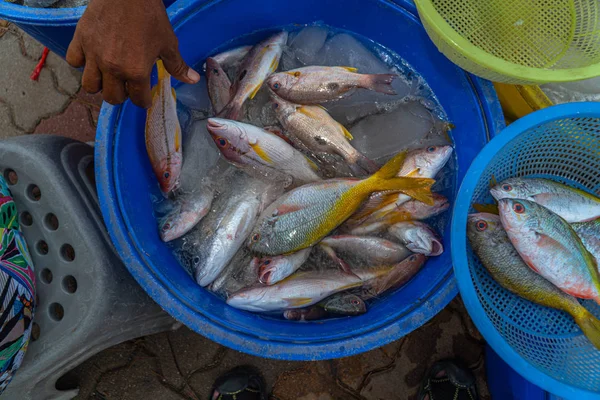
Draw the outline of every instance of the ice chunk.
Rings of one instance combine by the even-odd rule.
[[[354,138],[352,145],[366,156],[374,160],[384,158],[405,149],[422,147],[432,144],[444,144],[449,142],[446,133],[446,124],[436,119],[426,107],[417,101],[412,101],[398,104],[396,108],[388,112],[369,116],[359,121],[350,130]]]
[[[299,62],[305,65],[314,65],[315,59],[319,51],[320,51],[324,44],[328,34],[327,30],[322,27],[316,26],[311,26],[303,29],[290,42],[289,49],[295,56]]]
[[[183,164],[180,179],[181,189],[185,192],[193,191],[199,187],[203,180],[215,166],[220,157],[220,152],[214,143],[206,128],[206,119],[199,121],[194,121],[191,125],[190,129],[183,134]]]
[[[553,103],[558,104],[572,102],[593,101],[600,102],[600,77],[580,81],[550,84],[541,85],[540,87]]]
[[[193,85],[185,84],[176,89],[177,98],[182,104],[191,109],[200,111],[207,112],[211,109],[211,105],[207,89],[206,79],[201,79],[199,83]]]
[[[356,39],[348,34],[343,33],[334,36],[327,41],[319,53],[318,59],[325,65],[332,66],[348,66],[357,68],[359,73],[389,73],[390,68],[361,43]]]

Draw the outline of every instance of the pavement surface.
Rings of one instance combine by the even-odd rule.
[[[176,331],[149,336],[120,344],[95,355],[59,380],[56,387],[64,389],[78,386],[81,390],[76,399],[107,399],[132,400],[137,399],[192,400],[208,398],[213,381],[222,373],[240,364],[250,364],[259,368],[266,377],[273,399],[290,400],[318,400],[341,399],[375,400],[416,399],[421,380],[430,365],[440,359],[459,358],[474,371],[483,400],[490,399],[485,382],[484,342],[465,310],[462,301],[458,298],[432,320],[405,338],[375,350],[357,356],[334,360],[314,362],[291,362],[270,360],[251,356],[225,348],[183,327]],[[57,134],[87,142],[93,141],[102,98],[82,93],[80,84],[81,72],[71,68],[60,58],[51,53],[37,83],[31,80],[30,75],[41,56],[43,47],[13,26],[0,20],[0,138],[26,134]]]

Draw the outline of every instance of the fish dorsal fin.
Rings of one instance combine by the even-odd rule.
[[[260,89],[261,87],[260,83],[259,85],[256,86],[250,94],[249,98],[252,99],[254,98]]]
[[[177,97],[175,89],[172,86],[171,90],[174,101],[178,100],[177,99]]]
[[[160,59],[159,58],[156,62],[158,78],[159,81],[161,81],[165,79],[170,77],[170,75],[165,69],[163,61]]]
[[[269,156],[259,144],[260,143],[256,142],[254,143],[249,143],[253,150],[261,159],[270,164],[274,163],[273,162],[271,158]]]
[[[359,70],[358,69],[353,67],[341,66],[340,68],[344,69],[350,72],[355,73]]]
[[[159,80],[159,83],[152,88],[151,91],[151,96],[153,100],[157,95],[158,90],[160,82]]]
[[[339,124],[341,128],[344,135],[349,141],[354,139],[351,133],[341,124]]]

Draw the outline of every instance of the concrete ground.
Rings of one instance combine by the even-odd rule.
[[[138,399],[206,399],[214,379],[226,370],[241,364],[255,364],[265,375],[274,399],[288,400],[367,399],[415,399],[422,376],[433,362],[447,358],[460,358],[475,372],[483,399],[488,399],[483,352],[484,342],[467,314],[461,301],[457,298],[431,321],[403,339],[364,354],[343,359],[315,362],[296,362],[274,361],[246,355],[223,347],[183,327],[176,331],[145,337],[118,345],[95,355],[61,379],[58,388],[80,387],[79,399],[133,400]],[[15,28],[0,20],[0,138],[26,134],[58,134],[84,141],[93,141],[101,102],[100,97],[82,93],[80,83],[81,73],[69,67],[63,60],[51,54],[38,82],[32,82],[29,77],[41,55],[43,47]]]

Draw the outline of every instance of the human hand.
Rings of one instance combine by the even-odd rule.
[[[89,93],[96,93],[102,90],[103,99],[110,104],[120,104],[130,97],[134,104],[146,108],[151,105],[150,75],[154,64],[158,58],[163,60],[166,70],[175,78],[185,83],[194,84],[199,81],[200,75],[188,66],[182,58],[178,48],[178,42],[169,20],[162,0],[91,0],[77,27],[66,57],[69,64],[75,67],[85,66],[82,81],[83,88]]]

